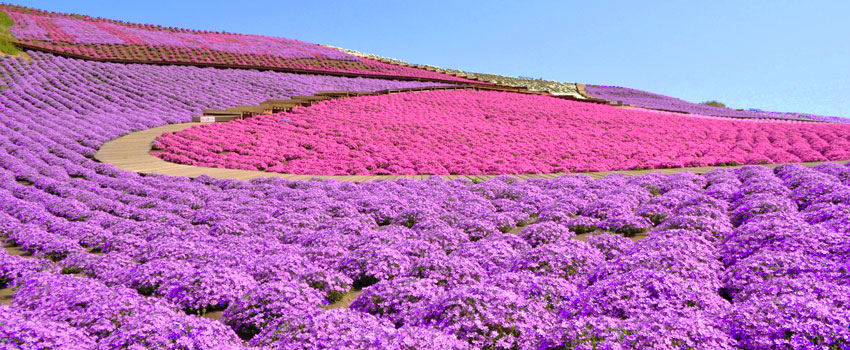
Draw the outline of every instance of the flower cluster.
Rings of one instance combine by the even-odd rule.
[[[830,223],[848,222],[846,213],[830,209],[849,204],[834,196],[820,195],[816,188],[828,188],[834,192],[846,192],[850,187],[842,182],[838,176],[847,172],[832,166],[811,169],[796,165],[786,165],[776,169],[774,174],[762,168],[744,169],[739,176],[744,184],[732,205],[749,208],[746,215],[738,217],[739,226],[727,235],[720,249],[726,268],[722,275],[724,287],[721,291],[734,304],[722,318],[730,334],[742,348],[783,348],[787,349],[842,348],[850,346],[850,300],[848,296],[850,277],[847,266],[846,230]],[[753,206],[749,203],[766,203],[772,200],[782,204],[771,206],[761,205]]]
[[[159,137],[157,142],[165,150],[157,155],[166,160],[190,165],[301,174],[332,175],[403,174],[510,174],[597,171],[716,165],[774,163],[850,159],[850,125],[784,121],[738,121],[637,110],[627,110],[536,95],[502,92],[463,90],[443,90],[360,97],[328,101],[290,112],[228,123],[199,126]],[[625,223],[611,223],[622,226],[643,226],[637,218]]]
[[[259,285],[249,292],[244,294],[230,304],[221,317],[223,322],[244,336],[252,336],[260,331],[270,322],[282,317],[293,318],[302,318],[317,314],[322,303],[322,297],[316,290],[310,288],[305,282],[273,282]]]
[[[343,350],[374,349],[412,350],[421,349],[457,350],[470,349],[469,344],[450,335],[430,328],[407,326],[397,329],[388,322],[369,314],[343,309],[333,309],[312,317],[294,318],[282,318],[251,340],[251,344],[263,349],[339,349]]]
[[[28,349],[49,349],[60,348],[72,350],[86,350],[95,348],[96,344],[87,334],[62,322],[55,322],[31,315],[19,308],[0,304],[0,343],[4,348],[15,349],[23,345]]]
[[[176,344],[191,348],[236,347],[239,342],[235,334],[221,323],[179,313],[170,304],[154,299],[148,299],[127,288],[110,287],[89,278],[43,273],[34,276],[21,283],[15,292],[12,307],[23,309],[25,314],[37,319],[58,323],[62,327],[70,326],[87,336],[97,340],[103,347],[113,349],[128,346],[166,347]],[[75,340],[67,345],[75,345]]]
[[[635,203],[637,207],[654,207],[666,209],[663,221],[641,241],[631,244],[617,241],[604,235],[592,236],[589,242],[606,252],[606,260],[592,272],[586,288],[581,289],[569,302],[560,305],[561,318],[542,339],[539,348],[550,349],[573,348],[581,349],[602,348],[643,348],[678,349],[683,347],[693,349],[732,349],[736,341],[725,332],[724,324],[718,320],[731,305],[719,295],[722,267],[717,261],[718,229],[729,225],[726,214],[726,203],[703,194],[705,187],[726,181],[730,175],[734,177],[734,171],[724,170],[711,173],[702,178],[672,176],[662,182],[652,178],[637,182],[648,188],[660,191],[660,195]],[[714,224],[684,228],[675,223],[689,217],[699,217]]]

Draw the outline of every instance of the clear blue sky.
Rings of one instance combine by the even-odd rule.
[[[277,36],[337,46],[407,61],[480,72],[539,77],[554,80],[630,87],[668,95],[695,102],[717,99],[732,107],[821,114],[850,117],[850,2],[759,1],[511,1],[374,1],[186,1],[182,0],[114,1],[90,0],[56,1],[10,1],[16,4],[56,11],[78,13],[121,20],[180,27]]]

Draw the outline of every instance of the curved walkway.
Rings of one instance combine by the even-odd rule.
[[[184,123],[180,124],[172,124],[127,134],[104,144],[100,148],[95,157],[99,161],[113,165],[120,169],[145,174],[158,174],[176,176],[196,177],[202,175],[208,175],[215,178],[225,179],[248,180],[255,178],[270,177],[277,177],[295,180],[308,180],[313,178],[334,179],[341,181],[360,182],[382,180],[391,180],[400,178],[427,179],[433,175],[355,175],[351,176],[341,175],[308,175],[286,174],[256,171],[190,166],[168,162],[150,154],[152,142],[159,136],[166,132],[176,132],[203,123]],[[717,168],[739,168],[739,166],[711,167],[676,168],[666,169],[610,171],[583,173],[595,178],[601,178],[610,174],[619,173],[631,176],[639,176],[654,172],[668,174],[683,172],[706,173]],[[475,181],[484,181],[500,175],[439,175],[446,179],[465,178]],[[521,180],[536,178],[550,179],[567,173],[555,173],[553,174],[527,174],[509,175]],[[814,166],[824,162],[809,162],[800,164],[806,166]],[[783,164],[768,164],[764,166],[772,168]],[[834,163],[847,164],[847,160],[842,161],[834,161]]]

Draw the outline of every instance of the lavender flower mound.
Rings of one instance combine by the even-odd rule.
[[[417,316],[416,313],[425,308],[430,302],[434,301],[445,292],[445,288],[441,287],[431,280],[426,278],[401,278],[390,281],[382,281],[365,289],[361,295],[351,304],[349,308],[378,316],[389,321],[398,326],[408,323]]]
[[[346,349],[350,350],[361,349],[390,349],[409,350],[426,349],[462,350],[472,348],[469,344],[453,336],[434,329],[414,326],[406,326],[396,329],[367,314],[337,310],[324,313],[315,318],[296,323],[296,328],[287,328],[285,332],[281,331],[282,327],[274,327],[275,331],[273,335],[261,334],[256,341],[251,341],[254,345],[263,344],[262,349]]]
[[[52,349],[59,348],[73,350],[84,350],[96,348],[96,343],[83,332],[70,326],[66,323],[49,321],[26,314],[23,310],[5,305],[0,305],[0,346],[5,349]]]
[[[15,348],[27,341],[33,348],[104,349],[365,349],[599,349],[603,348],[720,349],[841,349],[850,346],[848,306],[850,234],[849,167],[840,165],[766,167],[718,170],[707,174],[610,176],[596,181],[583,174],[525,181],[503,176],[481,183],[460,179],[397,180],[367,183],[257,179],[247,182],[201,176],[193,179],[128,173],[90,159],[103,142],[133,130],[183,121],[201,109],[258,102],[264,99],[334,89],[367,90],[420,84],[232,70],[92,63],[32,52],[32,62],[0,58],[0,83],[11,86],[0,97],[0,236],[6,248],[0,254],[0,295],[13,294],[9,305],[0,306],[0,347]],[[344,299],[353,288],[361,293],[348,308],[326,309],[326,305]],[[646,233],[638,242],[626,237],[637,230]],[[222,320],[209,319],[212,310],[223,310]]]
[[[453,288],[463,285],[473,284],[481,281],[488,276],[486,270],[477,262],[465,259],[454,259],[447,255],[442,253],[436,252],[415,259],[408,275],[423,279],[429,279],[441,286]]]
[[[428,305],[415,321],[417,324],[442,330],[470,343],[476,348],[510,349],[515,348],[529,348],[533,346],[536,334],[542,331],[551,316],[537,304],[531,303],[515,293],[493,286],[481,285],[456,288]]]
[[[526,299],[537,307],[542,307],[551,312],[556,312],[568,306],[571,301],[578,295],[581,286],[577,284],[559,277],[542,276],[526,271],[498,274],[485,282],[500,286]]]
[[[530,243],[534,247],[544,244],[557,242],[562,239],[567,239],[575,234],[570,231],[569,228],[557,223],[549,221],[531,225],[524,228],[520,235],[524,239]]]
[[[829,300],[819,300],[808,295],[798,296],[785,296],[778,297],[756,298],[739,303],[727,317],[727,322],[732,336],[741,339],[741,343],[750,348],[775,348],[808,349],[817,347],[842,349],[850,345],[850,332],[848,328],[850,315],[846,306],[834,303]]]
[[[587,243],[594,247],[602,253],[606,260],[610,260],[620,256],[633,244],[632,240],[619,235],[609,233],[601,232],[602,233],[592,234],[588,236]]]
[[[463,350],[474,349],[471,345],[453,336],[431,328],[418,327],[414,326],[405,326],[397,329],[395,333],[391,335],[391,342],[387,349],[412,350],[424,349],[447,350]]]
[[[489,238],[466,243],[450,254],[449,258],[469,260],[480,265],[490,274],[495,274],[507,271],[511,269],[515,261],[521,256],[523,249],[516,249],[506,240],[490,237]]]
[[[610,316],[620,318],[633,318],[644,314],[656,312],[671,314],[676,314],[693,311],[705,311],[716,312],[726,307],[729,303],[699,281],[645,268],[631,269],[625,273],[615,273],[602,279],[583,291],[570,312],[582,316]]]
[[[369,314],[345,309],[334,309],[314,316],[297,319],[290,319],[284,318],[278,323],[268,327],[251,341],[252,345],[264,346],[271,349],[414,349],[418,346],[427,346],[433,344],[434,348],[447,349],[462,349],[468,346],[457,339],[442,333],[426,330],[434,337],[430,339],[415,335],[421,331],[405,328],[398,330],[390,323]]]
[[[832,184],[837,191],[846,189],[833,174],[799,166],[785,166],[776,169],[776,176],[756,167],[746,167],[740,172],[743,181],[771,184],[755,190],[751,189],[737,194],[734,205],[742,206],[753,198],[758,199],[778,194],[778,185],[786,187],[786,201],[794,200],[797,204],[790,206],[784,203],[782,211],[769,213],[756,213],[728,235],[721,246],[721,253],[727,266],[723,276],[724,287],[720,292],[734,302],[722,320],[731,335],[741,347],[755,349],[780,348],[788,349],[843,348],[850,346],[850,315],[847,311],[847,295],[838,291],[845,289],[850,281],[842,250],[846,250],[841,237],[827,226],[819,226],[808,223],[798,208],[815,208],[819,202],[813,198],[793,194],[799,188],[818,188],[812,184]],[[817,217],[816,213],[808,214]]]
[[[604,349],[698,349],[702,350],[717,349],[735,349],[733,339],[717,327],[718,323],[712,317],[702,313],[691,313],[684,317],[653,314],[626,320],[604,316],[598,317],[581,317],[567,320],[550,329],[540,342],[539,349],[579,349],[583,350]]]
[[[257,282],[245,273],[237,270],[211,264],[203,267],[177,270],[167,274],[155,293],[159,297],[179,305],[189,312],[199,312],[203,313],[207,311],[224,309],[237,298],[247,293]]]
[[[518,259],[514,266],[513,271],[529,271],[536,274],[562,278],[580,285],[586,284],[586,279],[592,268],[602,264],[604,258],[600,252],[585,242],[574,240],[569,240],[550,244],[542,245],[528,251]]]
[[[27,259],[22,257],[9,255],[4,249],[0,253],[0,288],[5,288],[14,287],[18,281],[25,279],[30,275],[42,271],[48,270],[52,268],[51,264],[47,261],[40,259]]]
[[[639,269],[650,269],[690,280],[697,280],[715,292],[720,288],[719,277],[722,270],[722,266],[714,249],[710,244],[703,244],[697,239],[671,232],[674,235],[662,234],[656,234],[629,247],[617,257],[596,272],[601,274],[622,273]]]
[[[64,275],[41,273],[24,282],[16,290],[12,305],[27,311],[27,313],[42,319],[66,323],[90,337],[96,339],[100,347],[111,349],[142,346],[146,348],[176,346],[184,348],[235,348],[238,344],[238,340],[232,330],[220,323],[183,314],[175,310],[174,306],[166,302],[141,296],[128,289],[110,288],[94,280]]]
[[[319,307],[323,304],[323,300],[319,292],[311,288],[303,282],[274,282],[258,286],[232,302],[222,315],[223,322],[235,330],[239,334],[251,336],[257,333],[271,321],[283,317],[291,318],[295,317],[300,318],[307,317],[319,313]]]
[[[628,237],[634,236],[641,233],[645,233],[655,225],[648,219],[644,217],[633,215],[626,215],[620,217],[610,218],[603,221],[599,224],[599,227],[605,230],[622,234]]]
[[[410,257],[403,254],[398,250],[392,247],[377,245],[366,245],[352,251],[349,256],[340,264],[339,268],[354,280],[355,286],[368,286],[383,280],[390,280],[407,272],[411,266]]]

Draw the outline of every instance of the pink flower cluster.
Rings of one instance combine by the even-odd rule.
[[[341,175],[388,174],[509,174],[623,170],[627,169],[794,162],[850,159],[850,125],[806,123],[802,122],[737,120],[651,111],[622,109],[537,95],[473,90],[414,92],[333,100],[281,114],[256,117],[241,121],[200,126],[161,136],[154,145],[164,150],[157,155],[166,160],[191,165],[301,174]]]
[[[202,31],[128,23],[93,17],[52,13],[15,6],[0,4],[0,10],[6,11],[15,23],[9,30],[21,43],[47,50],[91,59],[142,62],[203,64],[207,65],[248,68],[275,68],[358,74],[371,74],[468,82],[472,80],[411,67],[405,67],[354,56],[333,48],[291,39],[256,35],[236,34]]]

